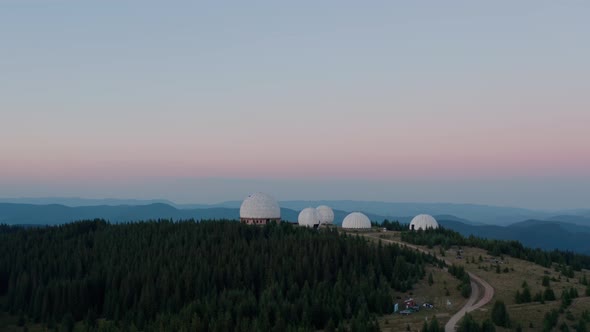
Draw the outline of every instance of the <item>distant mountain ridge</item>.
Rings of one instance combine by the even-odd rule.
[[[100,218],[114,222],[129,222],[153,219],[167,219],[180,220],[193,219],[197,220],[208,219],[239,219],[239,208],[233,203],[226,203],[221,206],[207,205],[203,208],[179,208],[163,203],[153,203],[145,205],[103,205],[70,207],[57,204],[44,205],[5,203],[0,203],[0,223],[28,225],[55,225],[79,220]],[[434,214],[435,218],[445,227],[452,229],[466,236],[472,235],[489,238],[507,240],[517,240],[528,246],[536,248],[570,250],[582,253],[590,254],[590,225],[552,220],[525,219],[518,222],[502,226],[477,223],[462,217],[446,214]],[[283,220],[296,223],[300,207],[316,206],[325,202],[299,202],[301,203],[282,204],[281,215]],[[365,213],[371,220],[379,222],[385,219],[392,220],[397,220],[402,223],[409,223],[414,215],[398,216],[392,216],[376,214],[362,209],[353,209]],[[354,210],[346,210],[334,208],[335,223],[340,224],[346,215]],[[584,221],[585,217],[575,216],[568,216],[568,220]],[[288,208],[284,205],[288,205],[295,208]]]
[[[583,209],[571,210],[562,210],[550,212],[513,207],[507,207],[472,204],[434,203],[401,203],[366,201],[340,200],[317,200],[313,201],[297,200],[290,201],[279,201],[281,207],[295,210],[299,210],[310,206],[327,205],[335,209],[345,211],[361,211],[365,213],[370,213],[380,216],[393,216],[401,221],[419,214],[425,213],[435,216],[453,216],[453,219],[460,219],[467,224],[479,224],[508,225],[530,219],[564,221],[577,224],[590,226],[590,210]],[[238,208],[242,201],[228,201],[209,205],[199,204],[176,205],[180,208],[193,208],[216,207]]]
[[[235,219],[239,217],[239,213],[236,209],[214,208],[191,210],[184,210],[178,209],[170,205],[162,203],[156,203],[145,205],[106,205],[71,207],[56,204],[46,205],[0,203],[0,223],[15,224],[34,224],[51,225],[64,223],[78,220],[99,218],[115,222],[126,222],[153,219],[172,219],[176,220],[193,218],[198,220],[203,219]]]
[[[70,207],[93,206],[112,205],[110,206],[125,205],[147,205],[157,203],[162,203],[174,206],[176,204],[166,199],[152,199],[148,200],[134,199],[117,199],[111,198],[93,199],[74,197],[36,197],[32,198],[0,198],[0,203],[28,204],[39,205],[62,205]]]
[[[164,219],[183,220],[190,219],[200,220],[207,219],[239,219],[239,208],[225,207],[213,207],[190,209],[180,209],[164,203],[155,203],[144,205],[104,205],[71,207],[57,204],[44,205],[26,204],[0,203],[0,223],[15,224],[27,224],[50,225],[61,224],[73,221],[99,218],[114,222],[126,222],[153,219]],[[299,211],[281,207],[281,216],[284,221],[297,222]],[[349,212],[338,210],[334,210],[336,224],[340,223]],[[366,212],[367,216],[372,220],[379,221],[386,219],[395,220],[391,217],[386,217]]]
[[[360,211],[366,214],[373,214],[377,220],[385,219],[407,221],[417,214],[426,213],[446,219],[459,220],[468,224],[508,225],[526,220],[542,220],[559,221],[586,226],[590,226],[590,209],[578,209],[551,211],[539,211],[521,208],[471,204],[437,203],[406,203],[342,200],[317,200],[311,201],[299,200],[279,201],[280,207],[297,211],[310,206],[327,205],[336,210],[345,211]],[[163,199],[145,200],[123,199],[87,199],[74,197],[56,198],[8,198],[0,199],[0,203],[47,205],[56,204],[71,207],[122,206],[140,206],[154,204],[166,204],[182,210],[187,210],[221,208],[231,208],[236,209],[240,207],[242,201],[229,201],[213,204],[177,204]]]
[[[550,250],[556,249],[573,251],[590,255],[590,227],[561,222],[537,220],[529,220],[507,226],[501,226],[487,225],[477,226],[469,225],[453,220],[438,220],[443,227],[451,229],[460,233],[465,236],[473,235],[480,237],[503,240],[516,240],[529,247]]]

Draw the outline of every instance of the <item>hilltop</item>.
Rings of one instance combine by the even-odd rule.
[[[100,326],[102,331],[123,330],[158,331],[164,330],[223,331],[330,331],[347,329],[369,331],[377,331],[377,317],[390,311],[394,294],[407,291],[425,277],[425,268],[442,264],[435,257],[395,245],[374,245],[363,238],[344,234],[334,229],[315,230],[284,223],[257,227],[229,221],[189,222],[154,221],[125,224],[111,224],[96,220],[36,229],[14,229],[10,227],[0,227],[0,292],[0,312],[20,315],[22,324],[41,326],[53,330],[57,323],[63,328],[76,322],[87,330]],[[4,323],[0,320],[0,331],[18,325],[16,317],[9,317]]]

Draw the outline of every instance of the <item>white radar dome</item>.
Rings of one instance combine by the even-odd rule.
[[[325,224],[329,225],[333,223],[334,219],[334,213],[333,211],[330,207],[323,205],[316,207],[320,217],[320,224]]]
[[[431,215],[425,214],[422,214],[415,216],[410,223],[409,228],[411,230],[416,230],[423,229],[421,230],[432,229],[437,229],[439,226],[436,220]]]
[[[362,213],[358,212],[355,212],[351,213],[345,217],[342,224],[342,228],[349,229],[370,229],[371,227],[371,222],[367,216]]]
[[[319,225],[320,223],[320,216],[318,212],[315,208],[310,207],[302,210],[299,214],[298,218],[298,222],[299,226],[314,227]]]
[[[281,213],[279,205],[275,199],[271,196],[267,194],[258,192],[250,195],[245,199],[241,205],[240,210],[240,219],[254,219],[267,220],[280,219],[280,213]]]

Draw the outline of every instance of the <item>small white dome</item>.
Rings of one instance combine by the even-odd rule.
[[[240,218],[247,219],[280,219],[280,208],[276,200],[271,196],[264,193],[259,192],[250,195],[245,199],[241,205],[240,210]]]
[[[410,223],[409,228],[411,230],[416,230],[423,229],[421,230],[432,229],[437,229],[439,226],[436,220],[431,215],[425,214],[422,214],[415,216]]]
[[[332,224],[334,220],[334,213],[333,211],[330,207],[323,205],[316,207],[320,217],[320,224]]]
[[[355,229],[370,229],[371,227],[371,222],[367,216],[362,213],[358,212],[355,212],[351,213],[345,217],[342,224],[342,228]]]
[[[320,223],[320,216],[318,212],[315,208],[310,207],[302,210],[299,214],[298,218],[298,222],[299,226],[313,227],[319,225]]]

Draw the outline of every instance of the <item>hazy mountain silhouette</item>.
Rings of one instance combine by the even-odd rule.
[[[508,225],[525,220],[541,220],[562,221],[575,224],[590,226],[590,209],[578,209],[562,210],[551,212],[519,208],[472,204],[430,203],[400,203],[345,200],[318,200],[314,201],[296,200],[279,202],[282,208],[298,211],[306,207],[322,205],[327,205],[338,211],[361,211],[366,214],[374,215],[376,220],[387,218],[391,220],[409,221],[413,216],[423,213],[439,216],[443,219],[456,220],[469,224]],[[228,201],[215,204],[175,204],[166,200],[140,200],[118,199],[87,199],[75,198],[22,198],[0,199],[4,203],[13,203],[42,205],[55,204],[73,207],[105,206],[103,205],[118,206],[122,205],[135,206],[163,203],[182,210],[208,209],[215,208],[231,208],[236,209],[240,207],[242,201]],[[289,215],[290,220],[296,220],[296,215],[294,219]]]
[[[239,217],[239,211],[236,209],[214,208],[189,210],[182,210],[166,204],[158,203],[137,206],[127,205],[109,206],[111,205],[93,206],[71,207],[56,204],[48,205],[16,204],[8,203],[0,203],[0,223],[17,224],[38,224],[51,225],[64,223],[78,220],[100,218],[108,220],[112,222],[125,222],[152,219],[172,219],[176,220],[193,218],[198,220],[203,219],[235,219]]]
[[[554,216],[547,218],[544,220],[553,221],[563,222],[580,225],[590,226],[590,216],[574,215],[556,215],[558,216]]]
[[[506,226],[485,225],[481,226],[468,225],[454,220],[439,220],[439,223],[445,227],[456,231],[466,236],[472,235],[487,238],[505,240],[516,240],[529,247],[549,250],[558,249],[575,251],[581,253],[590,254],[590,227],[567,223],[553,221],[533,220],[529,220]]]
[[[336,210],[347,211],[359,211],[380,216],[394,216],[387,219],[410,221],[413,216],[424,213],[436,216],[453,216],[452,220],[458,219],[469,224],[482,224],[507,225],[529,219],[538,219],[547,220],[556,215],[569,215],[573,218],[577,218],[575,223],[590,225],[590,218],[584,218],[582,214],[588,210],[573,210],[553,212],[538,211],[520,208],[470,204],[434,203],[400,203],[365,201],[341,200],[334,201],[328,200],[305,201],[300,199],[291,201],[279,201],[281,207],[298,211],[309,206],[327,205]],[[239,208],[241,201],[229,201],[210,205],[196,204],[178,205],[179,208],[193,208],[216,207]]]
[[[145,205],[105,205],[72,207],[56,204],[44,205],[26,204],[0,203],[0,223],[14,224],[49,225],[60,224],[78,220],[100,218],[115,222],[124,222],[153,219],[172,219],[176,220],[187,219],[194,219],[198,220],[207,219],[239,219],[239,208],[217,207],[212,207],[193,209],[179,209],[168,204],[156,203]],[[284,221],[297,222],[299,211],[281,207],[281,216]],[[335,223],[339,224],[349,212],[334,209],[335,217]],[[382,221],[387,218],[376,214],[366,213],[371,220]],[[396,220],[389,216],[389,220]]]
[[[239,209],[234,202],[224,202],[221,206],[207,205],[203,208],[179,208],[163,203],[156,203],[144,205],[105,205],[68,207],[64,205],[54,204],[44,205],[5,203],[0,203],[0,223],[28,225],[54,225],[79,220],[100,218],[115,222],[127,222],[154,219],[171,219],[175,220],[188,219],[239,219]],[[491,225],[474,222],[466,218],[448,214],[433,214],[441,225],[467,235],[506,240],[517,240],[528,246],[552,250],[556,248],[590,254],[590,219],[583,216],[566,215],[550,217],[543,220],[526,218],[509,225]],[[339,225],[350,211],[362,211],[373,221],[396,220],[402,223],[409,223],[416,211],[411,209],[419,207],[426,208],[429,204],[404,204],[414,213],[403,216],[382,215],[369,210],[373,205],[366,201],[358,205],[346,203],[335,204],[337,201],[299,202],[281,203],[282,220],[296,223],[300,208],[325,204],[334,206],[335,224]],[[336,208],[336,206],[353,206],[347,210]],[[396,203],[400,210],[407,211],[402,209],[403,203]],[[378,203],[376,205],[386,205],[395,203]]]
[[[132,199],[115,199],[111,198],[97,199],[91,199],[75,197],[37,197],[35,198],[1,198],[0,203],[30,204],[39,205],[52,205],[52,204],[68,206],[69,207],[92,206],[110,205],[114,206],[121,205],[145,205],[157,203],[162,203],[174,206],[173,202],[163,199],[152,199],[148,200]]]

